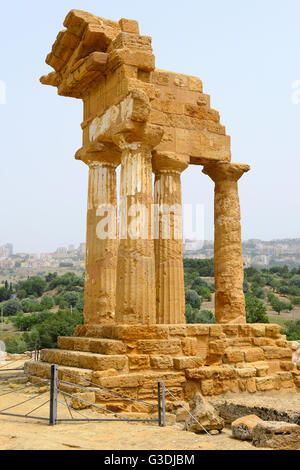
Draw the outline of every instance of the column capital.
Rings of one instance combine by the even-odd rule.
[[[147,124],[135,122],[127,123],[128,125],[116,132],[112,137],[114,144],[118,146],[121,151],[125,151],[127,150],[134,153],[142,150],[151,151],[159,144],[163,135],[163,130],[161,127],[147,123]]]
[[[104,144],[97,142],[95,142],[83,147],[77,151],[75,155],[75,159],[80,160],[87,164],[89,166],[100,164],[105,164],[117,167],[120,163],[121,158],[121,154],[118,150],[115,145],[111,144],[111,145]]]
[[[214,182],[227,181],[238,181],[242,175],[250,170],[250,166],[246,164],[235,163],[227,162],[216,162],[214,163],[206,164],[203,169],[202,172],[210,177]]]
[[[154,174],[167,173],[175,173],[179,174],[183,172],[188,166],[189,162],[189,157],[186,155],[178,155],[172,152],[161,152],[153,151],[152,166]]]

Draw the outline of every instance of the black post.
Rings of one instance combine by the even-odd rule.
[[[159,381],[157,385],[158,402],[158,425],[161,426],[162,426],[161,419],[161,385]]]
[[[162,388],[162,405],[163,415],[162,426],[165,427],[166,425],[165,407],[165,386],[164,382],[161,382]]]
[[[49,425],[54,425],[56,424],[57,414],[57,381],[58,369],[57,365],[51,365],[51,373],[50,394],[50,408]]]

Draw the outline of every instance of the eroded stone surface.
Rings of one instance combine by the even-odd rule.
[[[190,402],[190,412],[202,426],[201,427],[189,414],[187,417],[185,423],[185,429],[191,432],[200,433],[205,432],[202,425],[207,431],[216,430],[221,431],[224,426],[224,421],[219,415],[212,405],[205,400],[200,393],[195,393],[195,394]]]
[[[293,424],[284,422],[272,421],[268,422],[263,422],[259,423],[254,427],[253,432],[253,440],[252,442],[254,446],[259,447],[269,448],[281,450],[300,450],[300,426]]]
[[[255,426],[262,421],[258,416],[254,415],[247,415],[232,422],[231,426],[232,432],[233,437],[234,437],[241,440],[252,440],[252,433]]]

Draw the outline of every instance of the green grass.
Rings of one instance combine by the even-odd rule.
[[[278,315],[279,316],[268,315],[268,316],[270,323],[275,323],[280,325],[281,326],[285,326],[287,322],[295,321],[293,319],[289,318],[281,317]]]

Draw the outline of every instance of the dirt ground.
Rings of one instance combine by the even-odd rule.
[[[0,450],[7,450],[144,450],[255,450],[251,443],[239,441],[232,438],[230,429],[224,429],[222,433],[211,436],[204,434],[197,435],[183,430],[183,424],[177,424],[160,428],[157,423],[134,423],[114,421],[94,422],[76,422],[60,423],[54,426],[49,426],[48,422],[37,419],[0,415]],[[11,384],[0,384],[0,409],[3,410],[30,399],[30,400],[7,411],[18,414],[25,414],[32,411],[31,415],[39,417],[49,417],[49,392],[43,385],[39,387],[26,384]],[[59,395],[58,418],[70,418],[69,409],[63,405],[64,401],[63,395]],[[102,418],[98,411],[82,410],[81,413],[90,418]],[[83,417],[72,410],[73,416],[79,418]]]

